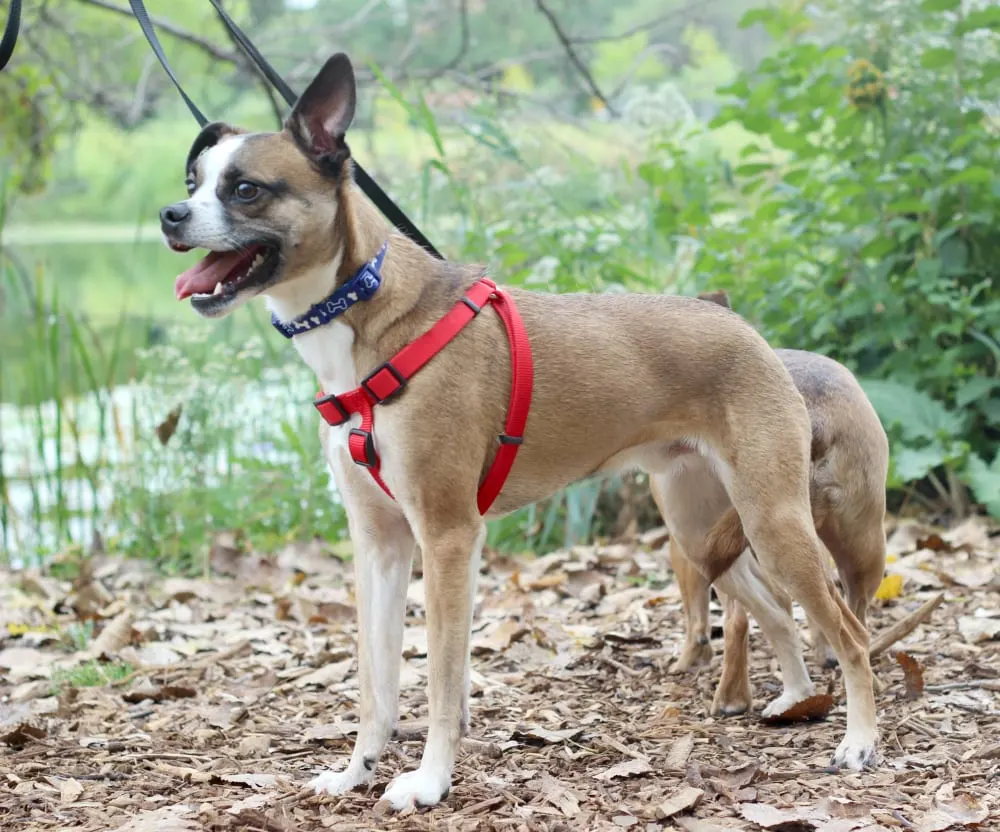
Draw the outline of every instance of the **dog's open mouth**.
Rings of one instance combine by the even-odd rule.
[[[255,289],[259,291],[272,282],[280,263],[280,251],[275,245],[259,243],[235,251],[221,252],[213,251],[191,268],[179,275],[175,282],[175,296],[180,301],[190,297],[192,305],[199,313],[209,315],[221,312],[246,290]]]

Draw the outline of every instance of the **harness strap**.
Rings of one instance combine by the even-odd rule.
[[[355,463],[367,468],[375,481],[389,497],[394,497],[381,476],[381,462],[375,447],[373,434],[375,406],[390,401],[402,392],[410,378],[433,358],[488,304],[494,305],[506,329],[511,352],[511,395],[503,434],[498,437],[500,446],[477,494],[477,507],[484,516],[503,487],[521,444],[530,406],[533,383],[533,364],[530,343],[522,320],[511,298],[487,278],[481,278],[450,311],[431,328],[366,377],[357,388],[340,395],[319,395],[314,404],[326,422],[332,426],[344,425],[354,413],[361,415],[361,426],[350,430],[347,449]]]

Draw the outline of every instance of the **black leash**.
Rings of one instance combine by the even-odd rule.
[[[419,229],[355,160],[354,165],[355,179],[359,187],[395,227],[438,259],[445,259]],[[246,55],[258,68],[267,80],[279,93],[289,106],[293,106],[298,97],[221,6],[218,0],[210,0],[219,18]],[[129,0],[133,13],[154,53],[200,126],[207,124],[208,120],[183,90],[169,64],[154,30],[143,0]],[[12,0],[19,6],[20,0]]]
[[[11,59],[19,34],[21,10],[21,0],[11,0],[9,12],[2,39],[0,39],[0,70],[3,70]]]
[[[156,34],[146,9],[142,0],[129,0],[132,11],[141,29],[159,62],[174,85],[198,124],[202,127],[209,123],[206,117],[188,96],[183,89],[178,79],[172,70]]]
[[[407,216],[355,160],[354,165],[356,183],[394,226],[438,259],[445,259]],[[247,56],[260,70],[264,76],[278,92],[290,107],[294,105],[298,97],[274,69],[223,8],[218,0],[210,0],[221,21]],[[131,0],[137,2],[141,4],[141,0]]]

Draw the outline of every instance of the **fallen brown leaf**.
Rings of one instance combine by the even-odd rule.
[[[158,439],[162,445],[166,445],[175,432],[177,428],[182,411],[182,404],[178,404],[170,411],[162,422],[156,426],[155,431]]]
[[[218,775],[218,782],[247,786],[254,789],[269,788],[274,788],[277,784],[277,779],[275,775],[264,773],[242,773],[238,774],[234,774]]]
[[[575,728],[559,730],[550,730],[540,726],[526,728],[519,728],[512,733],[512,739],[524,741],[535,744],[554,744],[573,739],[583,733],[583,728]]]
[[[989,815],[989,810],[974,797],[967,793],[954,794],[953,784],[947,783],[939,789],[934,798],[934,808],[918,821],[916,827],[919,832],[937,832],[959,826],[979,825],[985,821]]]
[[[6,705],[0,702],[0,742],[13,747],[21,747],[46,736],[47,732],[32,713],[30,707],[25,704]]]
[[[631,758],[615,765],[609,768],[605,771],[596,775],[596,779],[609,783],[615,780],[628,778],[641,775],[650,772],[652,769],[647,759],[638,758]]]
[[[79,799],[83,792],[84,788],[77,780],[71,778],[63,780],[59,786],[60,792],[60,802],[64,804],[72,803]]]
[[[156,702],[186,698],[193,698],[197,696],[196,690],[192,688],[178,685],[150,686],[139,686],[123,694],[122,697],[126,702],[133,703],[149,700]]]
[[[798,807],[790,809],[784,809],[761,803],[745,803],[740,805],[739,810],[742,817],[766,829],[780,830],[780,832],[810,832],[816,829],[816,820],[822,820],[822,814],[809,807]]]
[[[100,633],[84,653],[91,658],[114,658],[122,648],[129,644],[132,634],[132,628],[135,618],[134,613],[130,610],[125,610],[108,622]]]
[[[761,717],[761,721],[770,725],[780,725],[801,722],[821,720],[825,718],[834,707],[834,698],[827,694],[816,694],[792,706],[783,713],[766,717]]]
[[[196,807],[184,804],[179,804],[175,806],[162,808],[154,811],[143,811],[116,828],[115,832],[200,832],[203,827],[197,820],[191,817],[197,812]]]
[[[685,770],[688,759],[694,747],[694,733],[689,733],[680,737],[672,743],[664,764],[665,769],[671,771],[681,771]]]
[[[701,789],[685,785],[681,787],[652,809],[652,816],[659,820],[663,820],[695,807],[704,795],[706,793]]]
[[[294,683],[295,688],[304,688],[310,686],[326,687],[331,684],[345,681],[353,665],[353,659],[349,658],[338,662],[332,662],[298,679]]]
[[[898,651],[893,654],[896,661],[902,669],[904,674],[904,698],[908,700],[914,700],[920,697],[924,691],[924,685],[923,670],[921,664],[910,654],[902,651]]]

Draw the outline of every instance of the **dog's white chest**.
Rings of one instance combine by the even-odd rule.
[[[359,381],[353,358],[354,333],[350,327],[338,320],[327,325],[295,337],[293,343],[302,358],[317,376],[324,394],[340,395],[357,387]],[[346,447],[349,428],[358,426],[360,418],[356,413],[350,422],[337,427],[325,426],[328,433],[327,452],[331,457],[336,448]]]

